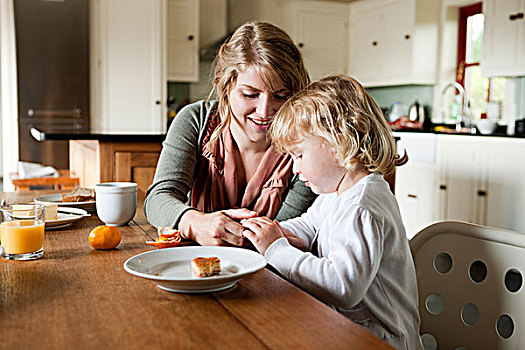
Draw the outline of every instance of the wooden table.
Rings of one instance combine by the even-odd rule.
[[[96,226],[102,224],[95,214],[81,220],[62,230],[46,231],[44,245],[45,253],[41,259],[33,261],[7,261],[0,258],[0,348],[24,349],[33,347],[59,349],[216,349],[392,349],[389,345],[375,337],[359,326],[267,269],[262,270],[241,280],[236,286],[223,292],[203,294],[180,294],[163,291],[150,281],[133,276],[124,271],[123,264],[128,257],[153,249],[144,242],[156,236],[156,229],[148,224],[142,210],[143,199],[140,194],[137,215],[128,226],[120,227],[123,238],[117,249],[108,251],[92,250],[87,241],[88,233]],[[0,193],[9,203],[30,201],[36,196],[47,192],[23,192]]]

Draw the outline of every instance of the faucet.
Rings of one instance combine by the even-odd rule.
[[[466,125],[469,121],[464,113],[465,108],[464,99],[465,90],[464,89],[458,82],[454,82],[447,84],[443,89],[441,95],[443,101],[445,93],[446,93],[448,89],[452,87],[456,89],[459,93],[459,95],[461,103],[461,108],[458,115],[456,117],[456,131],[459,132],[461,131],[461,125],[462,121],[464,121]],[[442,114],[445,118],[446,114],[446,113],[442,107]],[[467,125],[465,126],[469,126],[471,125]]]

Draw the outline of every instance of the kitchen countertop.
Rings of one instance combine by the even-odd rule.
[[[163,133],[155,133],[141,132],[143,133],[131,132],[127,133],[119,132],[114,133],[110,132],[102,133],[81,131],[79,132],[54,132],[44,131],[33,127],[31,130],[31,134],[37,141],[56,140],[93,140],[119,142],[163,142],[167,134]]]
[[[460,132],[456,132],[453,125],[443,125],[434,125],[434,127],[438,126],[442,126],[451,129],[446,131],[435,131],[434,128],[430,129],[403,129],[391,130],[395,133],[404,133],[408,132],[415,133],[428,133],[437,134],[452,135],[465,136],[488,137],[494,137],[517,138],[525,138],[525,134],[521,134],[509,135],[506,132],[506,126],[499,126],[494,133],[490,134],[481,134],[476,128],[476,133]]]

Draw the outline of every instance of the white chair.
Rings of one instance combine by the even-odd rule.
[[[426,349],[466,350],[493,349],[525,349],[525,290],[524,285],[525,263],[525,233],[521,233],[460,222],[449,221],[436,223],[422,230],[409,242],[416,268],[419,293],[419,307],[422,324],[421,329],[422,339]]]

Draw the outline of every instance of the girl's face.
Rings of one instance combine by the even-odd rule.
[[[293,168],[294,173],[299,174],[301,180],[303,180],[307,186],[311,187],[312,191],[318,194],[326,193],[339,192],[341,184],[348,172],[345,168],[340,166],[337,162],[333,148],[325,142],[321,137],[315,136],[309,136],[300,142],[295,146],[294,151],[290,153],[294,161]]]
[[[282,105],[290,96],[290,91],[285,88],[282,82],[271,81],[276,88],[275,92],[266,85],[253,65],[239,73],[229,93],[229,100],[230,106],[233,116],[231,123],[231,129],[237,144],[249,142],[268,144],[267,132],[274,115]]]

